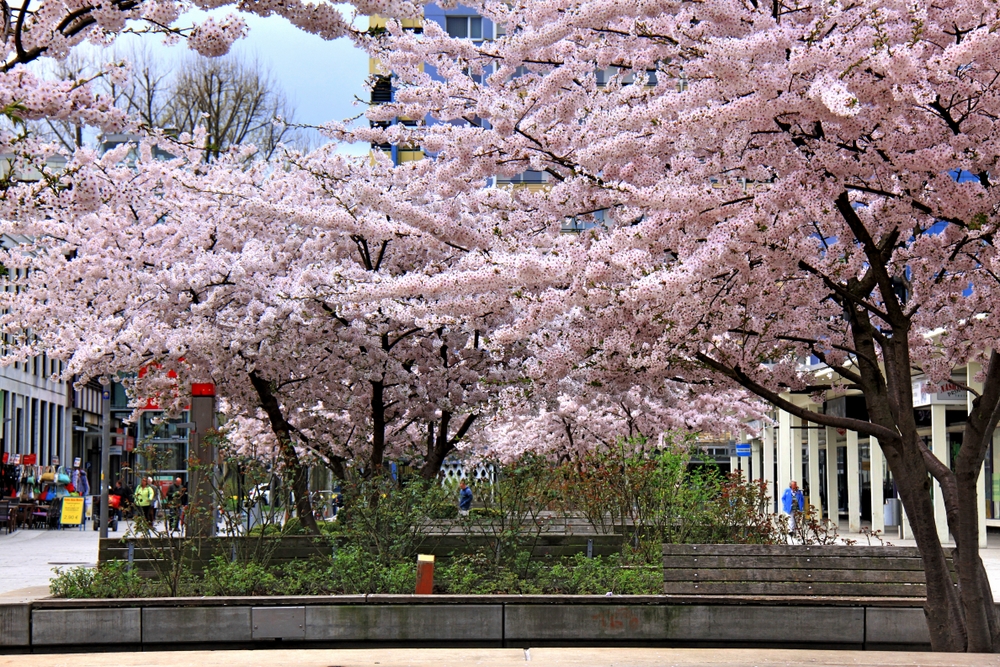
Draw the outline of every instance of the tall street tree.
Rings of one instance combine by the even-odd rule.
[[[359,131],[358,139],[424,145],[435,152],[441,192],[463,192],[484,203],[491,195],[480,180],[490,174],[509,177],[528,169],[546,174],[547,187],[534,196],[535,221],[522,234],[546,225],[551,235],[567,219],[596,224],[577,239],[538,248],[534,255],[491,253],[489,265],[455,285],[466,294],[498,290],[503,282],[520,317],[507,329],[512,340],[536,331],[535,364],[597,384],[636,370],[669,381],[743,390],[810,422],[851,430],[879,439],[923,557],[928,589],[925,611],[935,650],[1000,650],[1000,624],[979,554],[977,481],[1000,414],[1000,357],[994,313],[1000,293],[1000,258],[997,253],[1000,86],[1000,14],[992,1],[954,0],[933,4],[892,1],[764,3],[735,1],[621,3],[546,1],[484,4],[479,8],[506,36],[481,43],[452,38],[431,22],[415,37],[393,23],[370,46],[396,78],[395,99],[368,112],[374,122],[403,117],[436,121],[417,128],[396,126]],[[918,435],[911,385],[919,374],[941,383],[958,367],[971,367],[971,408],[953,468],[936,458]],[[791,402],[787,392],[834,396],[850,389],[863,394],[871,420],[835,416]],[[940,483],[956,548],[957,587],[952,581],[932,509],[930,477]],[[833,374],[819,379],[800,362],[816,356]]]

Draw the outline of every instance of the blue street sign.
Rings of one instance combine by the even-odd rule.
[[[751,447],[750,443],[736,443],[736,455],[739,457],[751,457]]]

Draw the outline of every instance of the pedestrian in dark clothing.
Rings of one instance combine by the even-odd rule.
[[[114,487],[109,490],[109,496],[119,496],[118,507],[113,510],[113,515],[115,519],[120,520],[123,518],[123,513],[125,509],[131,502],[132,491],[124,485],[120,477],[115,483]]]
[[[166,520],[167,526],[167,530],[171,532],[179,531],[183,514],[188,504],[188,497],[186,487],[184,487],[182,478],[177,477],[169,488],[167,494],[167,516]]]
[[[464,480],[459,482],[459,514],[464,517],[469,515],[473,500],[473,495]]]

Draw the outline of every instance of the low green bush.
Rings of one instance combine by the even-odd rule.
[[[214,596],[240,596],[273,595],[277,587],[277,578],[275,570],[254,562],[244,563],[231,561],[215,556],[195,585],[201,595]]]
[[[406,594],[414,592],[416,580],[416,562],[410,559],[386,563],[374,558],[365,549],[350,545],[338,549],[333,557],[320,557],[268,566],[253,562],[233,562],[224,558],[216,558],[197,576],[185,571],[175,593],[181,596],[234,596],[368,594]],[[658,594],[662,586],[662,569],[653,565],[626,565],[620,556],[586,558],[582,554],[566,559],[531,560],[528,551],[521,551],[499,565],[490,554],[478,553],[439,560],[435,575],[435,593],[459,594]],[[58,572],[50,584],[51,595],[62,598],[117,598],[165,596],[170,594],[166,585],[128,571],[125,562],[111,562],[94,569],[81,567]]]
[[[275,523],[271,524],[263,524],[257,525],[250,529],[247,535],[253,537],[272,535],[276,536],[282,534],[283,530],[282,525]]]
[[[50,592],[53,597],[62,598],[136,598],[156,596],[162,594],[163,586],[154,581],[143,579],[134,571],[129,571],[125,561],[112,561],[93,568],[81,566],[66,570],[55,568],[56,575],[50,582]]]

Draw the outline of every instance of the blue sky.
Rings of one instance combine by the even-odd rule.
[[[361,114],[366,107],[355,103],[355,96],[365,100],[368,95],[363,86],[368,73],[368,57],[364,52],[356,48],[346,39],[327,41],[298,29],[282,18],[245,16],[250,29],[248,36],[234,45],[234,53],[255,57],[269,68],[296,109],[296,117],[299,122],[317,125],[332,120],[341,120]],[[361,27],[367,27],[367,18],[362,17],[357,20]],[[187,48],[179,46],[172,49],[179,52]],[[366,145],[361,152],[369,150]]]
[[[362,114],[366,106],[356,103],[355,97],[367,98],[364,82],[368,75],[368,57],[345,38],[328,41],[295,28],[285,19],[274,16],[265,18],[244,14],[249,30],[248,36],[234,44],[233,53],[256,60],[269,69],[282,88],[295,110],[295,120],[300,123],[318,125],[331,120],[342,120]],[[193,53],[182,43],[167,47],[159,35],[123,35],[116,44],[117,49],[127,54],[132,45],[147,46],[156,60],[168,67]],[[184,26],[207,15],[203,12],[195,11],[178,20],[177,25]],[[365,156],[369,150],[368,144],[344,147],[343,152]],[[360,28],[367,28],[367,17],[358,17],[354,23]],[[229,7],[210,12],[220,17],[233,12]],[[350,6],[340,5],[340,10],[350,17]]]

